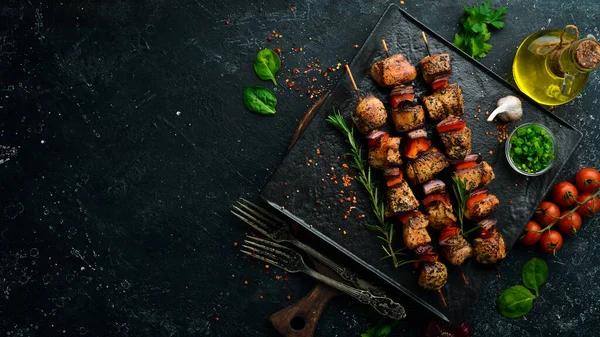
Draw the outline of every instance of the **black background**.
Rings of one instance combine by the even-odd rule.
[[[89,335],[101,336],[276,336],[266,317],[301,296],[315,283],[306,276],[288,276],[245,260],[233,243],[241,241],[247,229],[229,213],[229,207],[240,195],[257,201],[260,189],[283,158],[294,128],[312,102],[306,95],[283,88],[293,68],[303,69],[318,58],[321,64],[331,66],[351,60],[389,3],[384,1],[230,1],[86,1],[10,1],[0,4],[0,144],[18,148],[18,154],[0,167],[0,333],[27,336]],[[568,239],[561,253],[549,258],[535,249],[515,248],[501,267],[503,278],[491,282],[469,318],[476,336],[592,336],[600,322],[598,220],[587,221],[578,237]],[[592,0],[574,2],[511,0],[504,30],[492,32],[493,49],[482,63],[503,77],[510,79],[512,57],[521,40],[534,31],[575,23],[583,34],[598,34],[599,5]],[[561,175],[569,180],[581,166],[600,167],[595,146],[599,139],[597,106],[600,84],[595,73],[580,98],[554,111],[583,132],[585,137]],[[241,92],[247,85],[271,85],[256,78],[251,65],[255,53],[263,47],[281,48],[284,53],[277,115],[265,117],[246,112],[241,102]],[[509,321],[496,314],[495,300],[500,291],[519,282],[521,265],[532,256],[545,257],[551,273],[530,315]],[[355,336],[367,329],[368,320],[359,314],[363,308],[349,298],[339,297],[325,309],[316,336]],[[463,11],[460,1],[407,1],[403,8],[446,38],[452,39]],[[421,324],[406,322],[397,335],[420,335]],[[315,82],[325,88],[344,74],[340,70]],[[284,36],[268,42],[272,29]]]

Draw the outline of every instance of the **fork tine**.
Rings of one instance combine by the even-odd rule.
[[[287,221],[283,220],[271,212],[267,211],[266,209],[247,200],[243,198],[240,198],[244,203],[250,205],[263,214],[263,215],[268,217],[272,219],[272,221],[273,221],[286,224],[286,222]],[[249,207],[243,204],[238,201],[242,206],[244,206],[249,209]]]
[[[270,233],[266,231],[263,227],[261,227],[254,222],[247,218],[246,216],[253,218],[253,217],[249,215],[245,212],[237,207],[238,206],[233,206],[233,208],[245,215],[242,215],[232,210],[231,212],[237,217],[265,236],[270,237],[271,235]]]
[[[271,247],[265,246],[253,241],[245,240],[244,243],[245,243],[255,247],[254,248],[250,247],[247,247],[257,250],[262,250],[262,253],[265,254],[269,255],[270,257],[275,259],[284,257],[289,259],[290,255],[287,253],[276,249]],[[242,245],[246,247],[248,246],[244,245]],[[273,254],[277,254],[275,255],[271,255]]]
[[[279,244],[273,241],[264,239],[262,238],[246,235],[246,239],[248,240],[252,240],[260,242],[264,244],[269,245],[275,248],[279,248],[283,250],[290,250],[290,248],[286,246]]]
[[[241,252],[242,252],[249,256],[254,257],[265,262],[270,264],[281,269],[282,269],[286,270],[280,264],[268,258],[255,253],[252,253],[245,250],[241,250]]]

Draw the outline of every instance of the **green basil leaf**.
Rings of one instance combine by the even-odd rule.
[[[275,107],[277,103],[276,96],[268,89],[263,87],[252,86],[245,89],[243,93],[243,102],[245,107],[249,110],[257,113],[263,115],[275,114],[276,112]]]
[[[548,267],[545,261],[536,257],[529,260],[524,266],[522,270],[522,277],[524,285],[528,288],[535,291],[536,296],[540,295],[539,294],[539,287],[544,283],[545,283],[548,277]]]
[[[379,329],[377,332],[376,337],[382,337],[389,336],[389,333],[390,335],[392,329],[391,325],[387,324],[383,326],[379,328]]]
[[[280,70],[281,63],[280,59],[277,53],[270,49],[264,49],[259,51],[255,58],[254,63],[254,69],[258,76],[263,80],[272,80],[275,85],[278,86],[274,75]]]
[[[528,289],[519,285],[508,288],[501,293],[498,299],[497,305],[498,311],[501,315],[507,318],[515,318],[522,317],[530,311],[535,297]]]

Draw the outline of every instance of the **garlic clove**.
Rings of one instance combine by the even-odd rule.
[[[492,122],[497,115],[500,120],[507,122],[517,120],[522,117],[522,104],[519,98],[509,95],[498,100],[497,104],[497,108],[491,113],[487,120],[487,121]]]

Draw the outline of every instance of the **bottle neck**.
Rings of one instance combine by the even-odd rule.
[[[555,75],[560,77],[575,76],[578,74],[589,73],[597,69],[600,64],[597,59],[598,55],[590,55],[590,49],[598,48],[598,42],[591,38],[584,38],[574,42],[562,49],[554,51],[550,56],[550,69]]]

